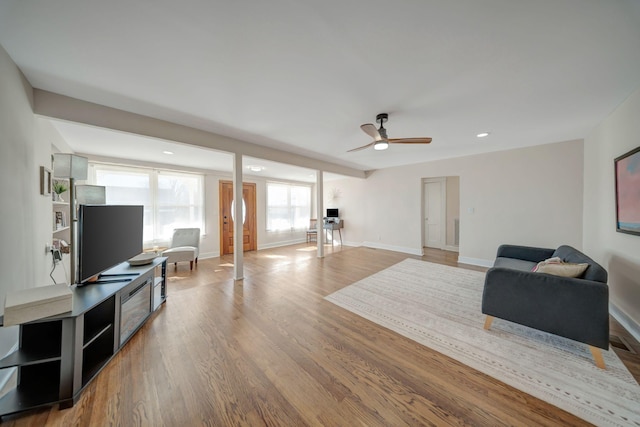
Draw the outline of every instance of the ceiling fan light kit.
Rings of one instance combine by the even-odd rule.
[[[429,144],[432,140],[432,138],[423,137],[421,138],[407,138],[389,139],[387,135],[387,131],[384,127],[384,123],[388,121],[388,113],[381,113],[376,116],[376,120],[380,125],[379,129],[370,123],[361,125],[360,127],[365,133],[373,138],[372,142],[368,144],[348,151],[349,152],[361,150],[372,146],[376,150],[386,150],[389,146],[389,144]]]
[[[379,141],[375,142],[373,147],[374,147],[375,150],[385,150],[387,149],[389,145],[388,142],[384,141]]]

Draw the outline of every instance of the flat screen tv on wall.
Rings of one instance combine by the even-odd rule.
[[[614,163],[615,168],[616,220],[616,231],[629,234],[640,235],[640,146],[634,150],[630,151],[615,159]]]
[[[80,205],[79,209],[78,238],[78,262],[79,284],[86,283],[106,270],[143,252],[143,206],[119,205]]]

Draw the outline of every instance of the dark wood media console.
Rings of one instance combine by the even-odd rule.
[[[0,399],[0,416],[59,403],[61,408],[73,406],[87,385],[147,320],[153,311],[157,310],[166,299],[166,257],[157,257],[151,264],[134,267],[125,262],[105,272],[103,278],[107,283],[92,284],[73,288],[73,308],[71,312],[19,325],[19,349],[0,360],[0,369],[18,368],[18,385]]]

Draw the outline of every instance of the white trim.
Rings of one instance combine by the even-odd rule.
[[[260,250],[273,248],[292,245],[298,244],[306,242],[306,238],[298,238],[300,239],[289,240],[270,243],[258,245],[257,251],[258,250]]]
[[[458,262],[459,263],[467,264],[485,267],[489,268],[493,266],[493,261],[489,260],[479,259],[467,257],[460,257],[459,255]]]
[[[640,341],[640,325],[636,322],[629,316],[611,302],[610,301],[609,307],[610,313],[627,331],[633,335],[636,340]]]
[[[220,253],[219,251],[217,252],[213,252],[201,253],[198,255],[198,259],[204,259],[215,258],[220,257]]]
[[[415,255],[419,256],[423,256],[423,249],[421,248],[418,249],[412,248],[395,246],[378,243],[365,241],[361,244],[363,246],[371,248],[387,250]]]

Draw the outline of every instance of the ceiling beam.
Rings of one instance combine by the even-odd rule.
[[[198,129],[94,103],[39,89],[34,89],[34,113],[41,116],[84,124],[187,144],[205,148],[268,160],[352,177],[365,178],[364,171],[276,149],[271,148]]]

